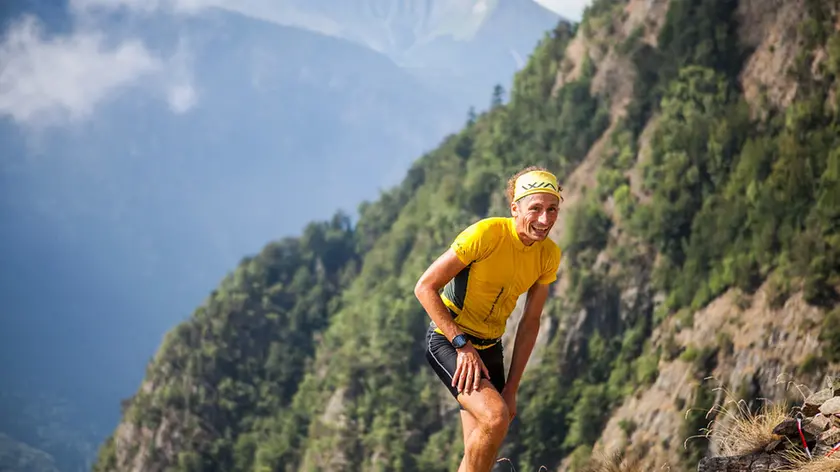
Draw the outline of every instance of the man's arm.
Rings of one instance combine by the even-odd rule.
[[[516,392],[518,388],[528,360],[532,352],[540,327],[540,319],[549,291],[549,285],[537,283],[529,289],[523,314],[518,324],[506,388]]]
[[[430,317],[441,330],[449,341],[462,332],[453,319],[448,309],[439,296],[439,291],[445,284],[467,266],[460,260],[454,250],[450,248],[435,261],[429,267],[420,278],[415,287],[414,293]],[[469,342],[457,350],[456,370],[452,375],[451,385],[459,391],[468,393],[479,388],[482,372],[489,378],[489,372],[474,347]]]
[[[430,265],[417,282],[414,291],[415,295],[432,320],[441,330],[449,341],[462,332],[455,323],[448,309],[440,298],[439,292],[442,287],[467,266],[459,260],[453,249],[449,249]]]

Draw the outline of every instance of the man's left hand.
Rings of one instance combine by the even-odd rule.
[[[510,415],[510,420],[513,420],[516,414],[516,396],[517,394],[516,389],[506,385],[503,389],[502,394],[501,394],[508,408]]]

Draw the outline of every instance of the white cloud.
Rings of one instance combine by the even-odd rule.
[[[168,102],[172,111],[179,114],[187,111],[195,105],[197,97],[195,90],[191,84],[182,84],[170,88],[168,92]]]
[[[144,76],[157,72],[161,67],[161,61],[150,54],[143,44],[137,41],[127,41],[114,48],[106,48],[104,38],[96,32],[80,32],[71,36],[48,38],[35,18],[27,16],[9,28],[0,47],[0,114],[10,115],[18,123],[31,123],[35,121],[75,120],[87,118],[102,101],[135,83]]]
[[[180,114],[188,111],[197,104],[198,96],[195,86],[193,84],[192,69],[190,49],[182,38],[175,54],[168,61],[167,73],[164,78],[166,82],[164,85],[166,89],[166,96],[169,107],[172,112]]]
[[[73,0],[71,5],[75,28],[70,34],[50,35],[35,16],[24,15],[5,31],[0,42],[0,116],[5,116],[22,125],[38,127],[68,123],[89,119],[100,105],[132,89],[162,97],[174,113],[184,113],[196,104],[198,97],[188,63],[189,56],[183,42],[172,57],[166,58],[152,54],[142,41],[135,39],[124,40],[114,45],[99,28],[94,16],[87,15],[88,10],[98,6],[112,8],[116,3],[99,0]],[[128,7],[144,9],[159,8],[162,0],[118,0]],[[188,10],[195,7],[200,0],[179,0],[180,8]]]

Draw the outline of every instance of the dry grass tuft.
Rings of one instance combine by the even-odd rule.
[[[591,458],[588,464],[583,470],[583,472],[644,472],[639,458],[635,456],[627,456],[620,451],[608,456],[601,454],[597,457]]]
[[[812,459],[807,456],[805,452],[800,449],[785,451],[781,453],[786,462],[790,464],[787,468],[782,469],[778,472],[840,472],[840,458],[833,456],[829,458],[822,455],[816,456]]]
[[[788,416],[788,407],[784,404],[770,404],[766,403],[754,414],[745,401],[741,400],[737,401],[732,400],[722,405],[717,405],[711,409],[715,414],[716,418],[708,431],[708,435],[718,450],[718,454],[728,456],[748,454],[760,451],[772,442],[783,438],[773,433],[773,429]]]

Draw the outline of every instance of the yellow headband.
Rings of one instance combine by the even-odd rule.
[[[562,190],[558,184],[556,177],[552,173],[544,171],[531,171],[520,176],[516,181],[514,189],[514,202],[523,197],[537,193],[548,193],[556,196],[562,200],[560,192]]]

